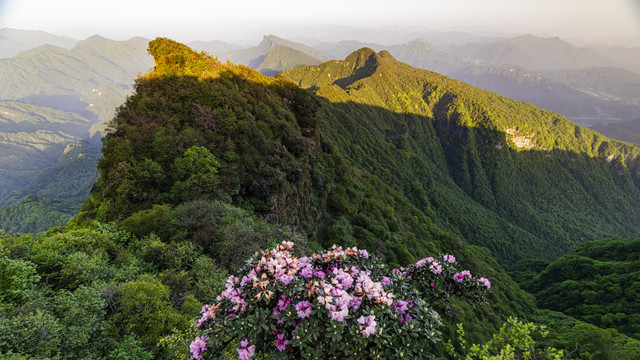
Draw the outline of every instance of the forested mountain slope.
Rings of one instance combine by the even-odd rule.
[[[503,263],[508,264],[524,257],[553,257],[566,252],[584,241],[613,235],[634,236],[638,230],[640,196],[638,166],[639,147],[612,140],[570,122],[559,115],[464,84],[429,71],[419,70],[397,61],[387,52],[376,53],[364,48],[342,61],[331,61],[315,67],[301,66],[283,74],[326,100],[320,110],[320,130],[333,139],[353,164],[366,168],[409,199],[414,205],[440,225],[463,236],[467,241],[489,247]]]
[[[444,231],[427,216],[365,167],[352,165],[335,145],[333,138],[320,129],[324,120],[318,116],[318,99],[284,77],[268,78],[245,66],[226,65],[167,39],[155,39],[148,47],[156,62],[155,70],[137,80],[135,93],[119,110],[104,141],[103,156],[99,163],[101,175],[77,220],[90,218],[102,221],[116,221],[144,236],[152,231],[168,240],[181,236],[217,253],[217,244],[210,241],[217,228],[203,225],[195,226],[182,235],[161,231],[166,225],[155,221],[170,209],[190,204],[195,200],[208,202],[223,201],[243,208],[271,222],[290,227],[307,239],[307,246],[313,249],[333,244],[354,245],[369,249],[390,264],[408,264],[428,253],[455,251],[462,261],[490,273],[500,285],[493,296],[505,308],[492,314],[498,318],[507,313],[525,313],[530,310],[530,299],[516,288],[483,249],[463,246],[454,234]],[[239,245],[234,253],[238,260],[253,253],[255,246],[238,234]],[[466,320],[483,317],[492,311],[470,312]]]
[[[519,263],[513,274],[520,284],[534,295],[540,307],[563,312],[576,318],[604,328],[615,328],[631,337],[640,340],[640,239],[603,239],[584,243],[568,254],[549,262],[529,260]]]

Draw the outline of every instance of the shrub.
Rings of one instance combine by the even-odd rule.
[[[204,306],[197,324],[198,335],[190,346],[193,359],[210,359],[220,355],[230,343],[240,344],[236,351],[239,359],[249,359],[257,352],[266,354],[277,353],[279,358],[338,358],[342,359],[428,357],[439,339],[441,320],[438,311],[445,309],[449,295],[459,295],[475,304],[483,301],[490,284],[486,278],[475,279],[468,271],[459,271],[454,267],[455,259],[451,254],[438,259],[426,258],[406,268],[389,270],[373,256],[354,247],[345,249],[335,246],[329,251],[309,257],[296,257],[292,252],[293,242],[284,242],[276,248],[256,254],[241,271],[239,276],[230,276],[226,283],[226,288],[213,304]]]

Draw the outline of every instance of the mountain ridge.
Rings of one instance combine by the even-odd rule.
[[[594,230],[605,236],[609,231],[621,235],[609,225],[610,220],[620,229],[626,225],[608,214],[624,202],[624,216],[638,217],[634,209],[639,200],[638,179],[632,175],[638,167],[639,148],[606,138],[591,130],[579,127],[560,116],[520,102],[508,99],[426,70],[418,70],[389,57],[376,56],[379,71],[366,77],[357,76],[346,87],[339,84],[358,72],[346,61],[332,61],[315,67],[303,66],[282,73],[300,85],[329,100],[323,109],[353,117],[349,126],[335,123],[329,113],[321,124],[333,124],[322,131],[340,139],[340,147],[354,163],[365,166],[386,161],[390,163],[405,149],[424,154],[414,160],[420,162],[426,171],[431,186],[413,188],[413,204],[433,215],[447,229],[467,229],[458,234],[472,242],[490,247],[502,262],[514,254],[533,251],[532,243],[547,244],[541,248],[548,256],[566,251],[579,242],[574,236],[586,240],[596,236]],[[608,200],[596,199],[586,189],[597,185],[580,177],[578,168],[583,166],[595,172],[609,184],[612,198]],[[375,173],[390,183],[395,183],[394,189],[403,193],[401,184],[425,181],[424,170],[416,169],[401,176],[393,175],[391,168],[379,168]],[[390,110],[397,114],[393,122],[383,126],[364,119],[377,116],[357,110],[358,103]],[[543,174],[530,175],[529,166],[550,171],[552,167],[568,166],[561,174],[571,180],[572,186],[562,185],[562,179],[545,179]],[[487,244],[480,233],[494,233],[499,236],[522,240],[523,244]],[[354,126],[370,134],[370,140],[350,142],[344,135],[354,133],[350,126]],[[567,195],[584,199],[598,210],[588,207],[559,210],[575,200],[564,199]],[[574,215],[585,223],[600,222],[601,229],[581,230],[572,224]],[[456,214],[447,209],[446,201],[474,216],[461,223]],[[385,161],[380,157],[388,145],[381,141],[372,139],[389,139],[400,152],[396,155],[391,148]],[[576,168],[574,151],[586,160]],[[632,228],[627,228],[625,237],[636,234]],[[501,228],[500,223],[513,224],[513,228]],[[563,190],[551,190],[550,181]],[[595,213],[609,218],[605,221],[599,220]],[[547,234],[547,240],[540,239],[540,231]],[[439,182],[457,185],[433,186]],[[569,211],[572,216],[560,215],[562,211]],[[551,240],[561,234],[563,241]],[[415,115],[425,118],[410,121]],[[417,150],[426,145],[429,151]],[[519,212],[530,215],[519,218]],[[452,195],[459,191],[468,195]],[[412,168],[405,161],[403,167]],[[552,233],[548,224],[554,224]]]

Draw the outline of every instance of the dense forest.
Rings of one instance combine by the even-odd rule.
[[[560,257],[551,262],[530,260],[522,261],[513,272],[514,277],[522,287],[533,294],[539,307],[561,311],[566,314],[603,328],[613,328],[636,339],[640,339],[640,239],[623,240],[619,239],[602,239],[582,244],[569,254]]]
[[[205,304],[212,304],[230,274],[236,274],[255,253],[286,241],[294,242],[303,256],[337,245],[366,249],[389,267],[411,266],[426,257],[452,253],[459,265],[490,280],[491,287],[483,304],[473,305],[453,296],[443,307],[443,341],[430,351],[439,356],[464,356],[468,344],[483,344],[499,353],[503,324],[518,324],[509,318],[514,316],[549,327],[549,333],[535,345],[539,350],[552,345],[571,358],[634,359],[640,349],[636,329],[611,321],[619,330],[596,327],[609,324],[576,311],[563,314],[564,308],[527,294],[502,268],[525,269],[515,277],[523,287],[537,293],[549,282],[544,276],[561,281],[548,262],[589,239],[615,235],[634,237],[639,195],[637,184],[638,148],[572,125],[560,116],[397,62],[387,54],[361,49],[342,62],[332,61],[316,67],[303,67],[269,78],[246,66],[225,63],[173,41],[159,38],[148,45],[156,67],[136,81],[135,92],[118,110],[103,141],[100,175],[82,209],[68,224],[37,235],[0,234],[0,351],[7,358],[189,359],[189,344],[196,334],[194,324]],[[545,257],[529,267],[518,260]],[[633,266],[633,255],[626,264],[614,265],[622,271]]]

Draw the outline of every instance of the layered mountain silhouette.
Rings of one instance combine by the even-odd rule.
[[[72,48],[78,40],[67,37],[55,35],[41,31],[21,30],[8,28],[0,29],[0,58],[8,58],[14,56],[23,51],[47,44],[67,49]]]

